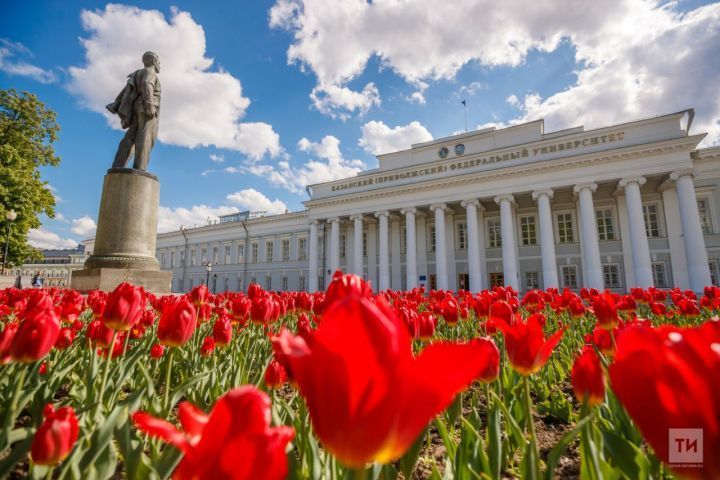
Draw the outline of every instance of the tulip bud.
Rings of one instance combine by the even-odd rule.
[[[145,310],[145,297],[140,287],[136,287],[128,283],[121,283],[109,296],[103,315],[103,321],[106,326],[114,330],[121,331],[126,331],[131,329],[142,317]]]
[[[226,347],[231,343],[233,330],[232,324],[228,318],[224,317],[219,317],[215,322],[213,326],[213,338],[218,347]]]
[[[157,334],[158,339],[163,346],[182,346],[191,339],[196,327],[196,312],[195,308],[185,296],[164,306],[163,311],[158,325]]]
[[[150,355],[152,359],[157,359],[161,358],[164,354],[165,348],[164,346],[158,343],[159,344],[154,344],[151,348]]]
[[[586,345],[583,349],[581,354],[577,357],[572,368],[571,375],[572,386],[576,397],[579,402],[585,401],[592,406],[597,405],[603,402],[605,394],[604,374],[601,366],[599,358],[593,347]]]
[[[264,377],[266,387],[270,389],[276,389],[281,387],[289,379],[285,369],[277,360],[273,358],[267,368]]]
[[[201,356],[206,357],[211,356],[215,349],[215,342],[213,337],[208,336],[204,338],[201,348]]]
[[[56,466],[69,455],[77,440],[79,431],[77,418],[72,407],[62,407],[55,410],[52,404],[48,404],[42,413],[45,419],[38,429],[32,442],[31,449],[31,456],[34,463],[41,465]]]

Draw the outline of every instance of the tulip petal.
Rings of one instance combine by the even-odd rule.
[[[189,450],[189,443],[185,435],[181,432],[172,424],[164,420],[155,417],[145,412],[137,412],[132,415],[132,421],[136,427],[151,437],[159,438],[168,443],[174,446],[181,451],[185,453]]]
[[[183,429],[190,438],[189,439],[190,443],[195,443],[194,441],[201,435],[204,428],[208,421],[208,415],[200,409],[189,402],[185,401],[180,403],[178,409],[178,416]]]

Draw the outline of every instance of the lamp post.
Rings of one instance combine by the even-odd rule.
[[[217,278],[218,276],[216,272],[214,275],[213,273],[213,294],[216,294]]]
[[[205,265],[206,271],[206,287],[210,288],[209,287],[209,280],[210,274],[212,270],[212,262],[208,261]]]
[[[6,240],[2,265],[2,275],[4,275],[6,267],[9,248],[10,234],[11,223],[17,218],[17,213],[11,209],[6,212],[6,221],[7,225],[6,236]]]

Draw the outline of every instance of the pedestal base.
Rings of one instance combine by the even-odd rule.
[[[113,291],[120,283],[127,282],[137,286],[142,286],[146,290],[155,294],[167,294],[171,292],[172,272],[152,270],[128,269],[116,268],[87,268],[80,270],[72,271],[71,284],[72,288],[81,292],[87,292],[91,290]]]

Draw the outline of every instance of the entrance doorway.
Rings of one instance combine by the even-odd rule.
[[[436,274],[431,274],[429,280],[429,289],[432,290],[436,290],[437,286]]]
[[[469,288],[469,274],[460,273],[462,274],[458,274],[458,290],[468,290]]]
[[[491,288],[493,287],[500,286],[504,286],[504,276],[502,272],[491,272],[489,275],[489,284]]]

